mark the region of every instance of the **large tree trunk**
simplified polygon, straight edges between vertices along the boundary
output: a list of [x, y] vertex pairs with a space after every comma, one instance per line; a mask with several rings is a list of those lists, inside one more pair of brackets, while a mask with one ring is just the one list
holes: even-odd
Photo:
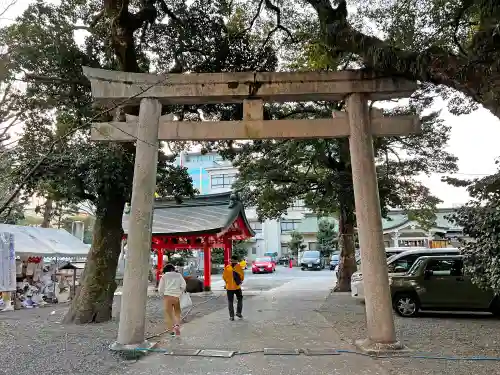
[[43, 215], [43, 220], [41, 226], [43, 228], [49, 228], [50, 226], [51, 221], [53, 213], [53, 201], [51, 198], [47, 198], [44, 204]]
[[73, 323], [80, 324], [105, 322], [112, 318], [112, 307], [114, 295], [117, 285], [115, 280], [118, 261], [121, 250], [121, 240], [123, 235], [122, 224], [122, 217], [125, 204], [125, 199], [117, 192], [115, 197], [99, 203], [94, 228], [92, 246], [89, 252], [85, 269], [81, 277], [79, 286], [70, 308], [64, 319], [64, 323]]
[[355, 223], [353, 210], [346, 207], [340, 206], [339, 229], [339, 243], [341, 250], [338, 268], [338, 273], [337, 283], [334, 289], [335, 292], [347, 292], [351, 291], [351, 277], [357, 268], [355, 258], [355, 244], [354, 231]]

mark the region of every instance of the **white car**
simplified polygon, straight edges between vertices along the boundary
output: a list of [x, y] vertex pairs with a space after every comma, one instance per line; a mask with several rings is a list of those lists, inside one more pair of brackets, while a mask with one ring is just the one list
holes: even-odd
[[[387, 259], [388, 269], [389, 276], [401, 275], [406, 273], [417, 259], [423, 256], [428, 256], [457, 255], [461, 252], [456, 248], [435, 248], [433, 249], [428, 249], [410, 250], [393, 255]], [[365, 297], [364, 292], [363, 276], [361, 271], [356, 271], [351, 278], [351, 296], [355, 298], [364, 300]]]

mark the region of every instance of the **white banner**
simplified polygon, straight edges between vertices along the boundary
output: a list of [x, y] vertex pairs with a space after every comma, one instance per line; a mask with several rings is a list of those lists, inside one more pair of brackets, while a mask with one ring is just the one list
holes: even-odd
[[0, 292], [15, 291], [16, 289], [16, 261], [14, 245], [14, 234], [6, 232], [1, 232], [0, 235]]

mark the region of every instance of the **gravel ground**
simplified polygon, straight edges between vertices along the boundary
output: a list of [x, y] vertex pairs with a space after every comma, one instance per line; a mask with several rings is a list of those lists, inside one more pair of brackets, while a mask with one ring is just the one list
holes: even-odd
[[[113, 371], [118, 371], [131, 363], [118, 355], [109, 351], [108, 346], [116, 339], [118, 322], [116, 318], [109, 322], [101, 324], [80, 326], [74, 325], [63, 325], [59, 323], [67, 310], [67, 306], [61, 305], [51, 307], [0, 313], [0, 375], [47, 375], [51, 374], [64, 375], [82, 374], [89, 375], [106, 375]], [[184, 321], [189, 321], [226, 307], [226, 301], [223, 295], [217, 298], [198, 295], [192, 295], [194, 307]], [[157, 297], [150, 297], [147, 304], [147, 323], [146, 330], [148, 336], [164, 331], [163, 315], [161, 299]], [[116, 296], [115, 301], [114, 316], [118, 315], [120, 303], [120, 297]]]
[[[468, 357], [479, 356], [500, 357], [500, 320], [489, 314], [459, 314], [427, 313], [417, 318], [402, 318], [395, 316], [395, 321], [398, 338], [413, 350], [415, 354], [431, 354], [443, 356]], [[393, 375], [460, 375], [483, 374], [500, 374], [500, 361], [451, 361], [424, 359], [397, 358], [388, 360], [378, 360]], [[332, 293], [326, 300], [320, 311], [339, 333], [342, 339], [348, 343], [352, 343], [356, 339], [366, 337], [364, 304], [343, 293]]]

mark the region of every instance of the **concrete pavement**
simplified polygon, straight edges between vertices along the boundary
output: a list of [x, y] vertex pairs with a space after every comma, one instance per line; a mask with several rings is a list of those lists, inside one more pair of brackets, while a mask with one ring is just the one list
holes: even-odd
[[[244, 320], [229, 322], [227, 310], [221, 310], [186, 324], [183, 328], [181, 338], [163, 338], [159, 346], [169, 350], [190, 349], [207, 349], [234, 350], [242, 352], [261, 351], [265, 348], [310, 349], [320, 348], [355, 349], [344, 342], [321, 314], [316, 311], [323, 303], [333, 284], [333, 273], [323, 272], [307, 278], [299, 278], [293, 279], [276, 288], [261, 293], [244, 302]], [[348, 355], [316, 356], [294, 355], [266, 356], [261, 352], [252, 354], [240, 355], [229, 358], [175, 356], [153, 353], [131, 365], [124, 371], [116, 372], [116, 375], [199, 374], [218, 374], [245, 375], [251, 374], [268, 375], [294, 375], [310, 373], [317, 375], [326, 374], [386, 375], [387, 373], [373, 360], [367, 357]]]
[[[276, 272], [267, 274], [252, 274], [250, 269], [245, 270], [245, 281], [242, 286], [243, 290], [250, 291], [266, 291], [274, 288], [279, 287], [285, 283], [302, 278], [313, 279], [317, 278], [332, 277], [334, 273], [328, 270], [316, 271], [301, 271], [299, 267], [291, 268], [281, 266], [277, 266]], [[224, 282], [222, 279], [222, 275], [213, 275], [211, 281], [213, 291], [224, 291]]]

